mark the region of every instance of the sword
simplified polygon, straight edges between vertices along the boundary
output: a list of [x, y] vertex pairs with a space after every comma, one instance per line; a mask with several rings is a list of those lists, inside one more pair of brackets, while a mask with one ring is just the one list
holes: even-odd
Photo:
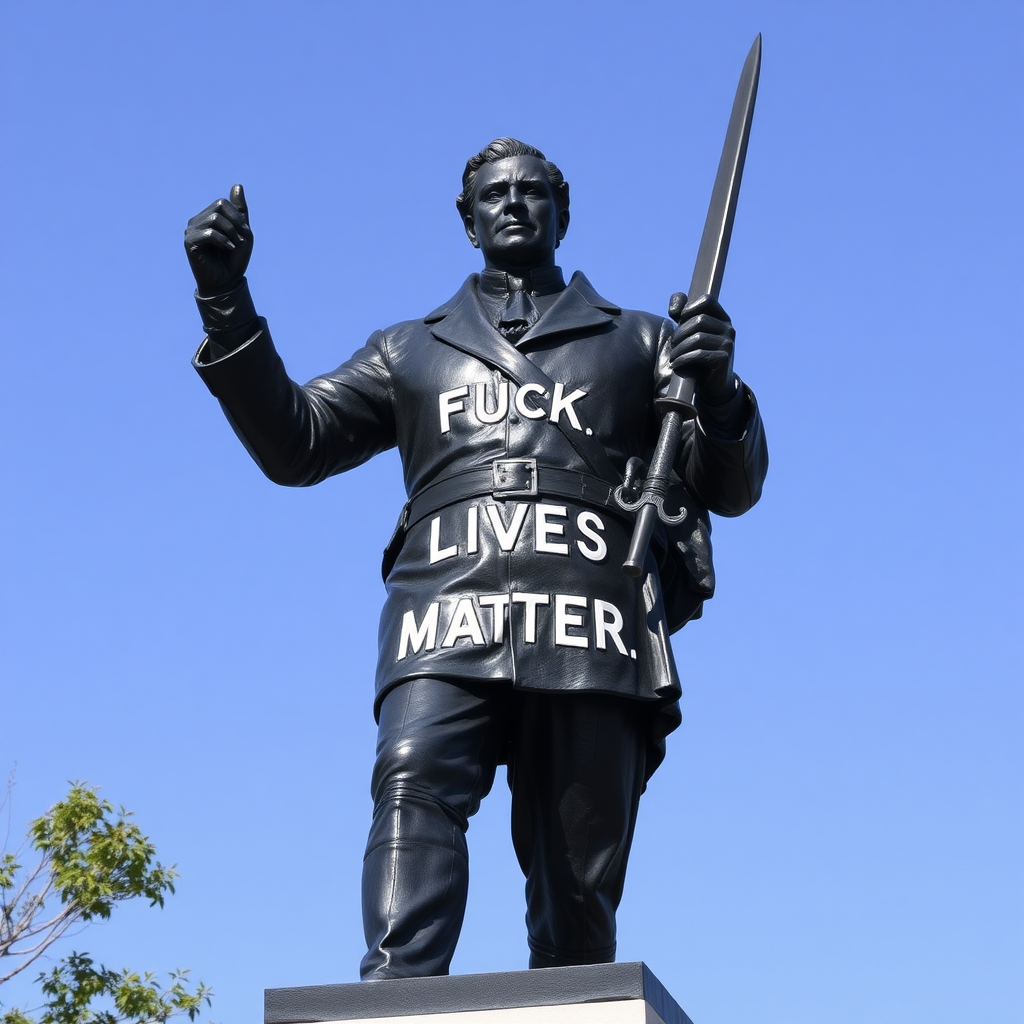
[[[721, 157], [688, 294], [691, 299], [704, 295], [718, 298], [728, 252], [758, 85], [761, 55], [761, 37], [759, 33], [746, 58], [737, 88]], [[687, 514], [684, 508], [674, 515], [667, 513], [664, 506], [684, 422], [697, 416], [693, 402], [694, 380], [673, 374], [668, 391], [657, 403], [666, 410], [641, 497], [634, 501], [624, 497], [625, 485], [616, 489], [616, 499], [623, 509], [637, 512], [630, 548], [622, 568], [626, 575], [635, 578], [640, 576], [653, 531], [659, 518], [668, 525], [681, 523]]]

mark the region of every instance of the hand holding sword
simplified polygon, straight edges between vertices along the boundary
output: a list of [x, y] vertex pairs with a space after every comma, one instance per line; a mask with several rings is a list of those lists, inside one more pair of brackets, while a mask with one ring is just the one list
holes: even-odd
[[670, 358], [674, 375], [693, 380], [696, 393], [705, 404], [717, 405], [728, 401], [735, 392], [736, 378], [733, 368], [735, 331], [728, 315], [717, 301], [709, 295], [698, 295], [689, 303], [685, 293], [677, 292], [670, 299], [669, 316], [679, 325], [673, 335], [670, 347]]
[[728, 401], [736, 390], [736, 378], [732, 366], [735, 333], [727, 315], [717, 301], [729, 246], [758, 83], [762, 42], [759, 34], [747, 55], [738, 86], [689, 292], [695, 298], [689, 304], [683, 292], [672, 296], [669, 313], [679, 326], [672, 337], [670, 355], [674, 374], [668, 392], [658, 402], [667, 410], [640, 497], [634, 501], [624, 497], [625, 488], [618, 488], [617, 498], [621, 507], [637, 513], [632, 540], [622, 571], [632, 577], [641, 577], [650, 540], [658, 519], [672, 526], [685, 518], [685, 509], [674, 515], [664, 509], [684, 421], [697, 415], [692, 401], [696, 390], [702, 403], [717, 405]]

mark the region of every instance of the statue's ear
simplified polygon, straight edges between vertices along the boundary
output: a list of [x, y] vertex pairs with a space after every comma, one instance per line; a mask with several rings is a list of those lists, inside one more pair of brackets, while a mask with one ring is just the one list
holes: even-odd
[[570, 214], [567, 208], [559, 212], [558, 225], [558, 229], [556, 241], [556, 249], [560, 242], [566, 235], [570, 220]]
[[479, 244], [476, 233], [474, 221], [472, 215], [468, 214], [463, 218], [464, 226], [468, 239], [475, 248], [479, 248]]

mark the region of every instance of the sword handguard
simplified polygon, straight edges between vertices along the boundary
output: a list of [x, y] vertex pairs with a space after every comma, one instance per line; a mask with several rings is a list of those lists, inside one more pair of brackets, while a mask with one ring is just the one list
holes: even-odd
[[678, 413], [681, 419], [685, 420], [696, 419], [697, 413], [694, 404], [695, 384], [694, 379], [673, 374], [666, 394], [656, 399], [656, 405], [663, 410], [672, 410]]

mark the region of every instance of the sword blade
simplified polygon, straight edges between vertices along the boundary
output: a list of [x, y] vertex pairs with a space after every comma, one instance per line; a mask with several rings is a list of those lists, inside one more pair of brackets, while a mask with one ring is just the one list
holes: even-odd
[[[745, 60], [737, 88], [688, 295], [691, 300], [706, 294], [718, 299], [729, 248], [757, 92], [761, 60], [761, 34], [757, 35]], [[692, 404], [695, 387], [692, 380], [674, 375], [666, 394], [659, 401], [659, 405], [678, 411], [683, 418], [693, 418], [696, 414]]]
[[688, 294], [692, 300], [706, 293], [718, 299], [727, 258], [757, 92], [761, 59], [761, 37], [759, 33], [747, 56], [739, 80], [720, 161]]

